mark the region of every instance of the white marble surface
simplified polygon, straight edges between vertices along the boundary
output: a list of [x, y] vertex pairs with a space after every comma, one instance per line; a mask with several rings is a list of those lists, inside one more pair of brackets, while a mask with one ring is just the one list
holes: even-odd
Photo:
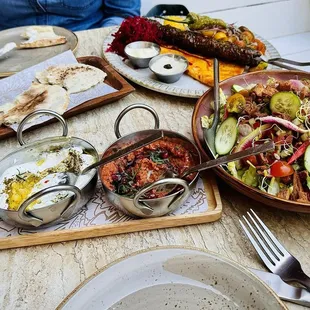
[[[309, 249], [310, 227], [310, 215], [289, 213], [258, 204], [234, 191], [219, 181], [224, 210], [222, 219], [215, 223], [134, 233], [115, 236], [10, 250], [0, 251], [0, 308], [5, 310], [22, 309], [53, 309], [80, 283], [100, 268], [118, 258], [139, 250], [164, 245], [181, 245], [192, 246], [211, 250], [236, 261], [245, 266], [265, 269], [241, 230], [238, 220], [251, 206], [292, 253], [298, 257], [305, 271], [310, 275], [310, 253]], [[129, 104], [140, 102], [147, 103], [156, 109], [161, 119], [161, 127], [177, 131], [191, 138], [190, 122], [195, 100], [175, 97], [156, 93], [137, 86], [134, 93], [116, 102], [69, 119], [69, 134], [89, 140], [100, 152], [115, 140], [113, 125], [118, 113]], [[80, 42], [76, 56], [89, 55], [101, 55], [102, 42], [107, 29], [78, 32]], [[151, 127], [153, 123], [147, 112], [134, 111], [125, 117], [120, 129], [123, 133]], [[296, 55], [307, 50], [310, 60], [310, 48], [306, 39], [309, 33], [299, 35], [300, 49], [290, 46], [291, 39], [279, 38], [272, 41], [283, 55]], [[62, 128], [57, 124], [53, 124], [25, 135], [26, 140], [35, 140], [52, 134], [60, 134]], [[15, 138], [0, 141], [0, 158], [19, 147]], [[289, 309], [302, 309], [302, 307], [287, 303]]]

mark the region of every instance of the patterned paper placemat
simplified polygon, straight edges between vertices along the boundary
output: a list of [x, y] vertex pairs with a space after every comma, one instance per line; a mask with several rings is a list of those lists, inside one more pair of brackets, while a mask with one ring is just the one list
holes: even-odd
[[[102, 225], [128, 222], [131, 221], [136, 220], [126, 215], [111, 205], [107, 200], [101, 183], [98, 180], [96, 192], [94, 196], [87, 205], [82, 208], [73, 218], [63, 223], [47, 228], [38, 230], [34, 230], [19, 228], [9, 225], [0, 219], [0, 238], [22, 235], [34, 234], [40, 232], [47, 232], [88, 227]], [[203, 213], [208, 210], [208, 202], [205, 191], [203, 180], [199, 178], [190, 196], [184, 204], [172, 213], [166, 216], [172, 217], [175, 216]]]

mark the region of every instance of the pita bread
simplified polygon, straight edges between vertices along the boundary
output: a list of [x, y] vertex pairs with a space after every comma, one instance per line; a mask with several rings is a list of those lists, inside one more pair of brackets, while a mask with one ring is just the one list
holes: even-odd
[[69, 98], [68, 94], [65, 89], [59, 86], [55, 85], [32, 84], [30, 88], [18, 96], [16, 98], [14, 101], [0, 106], [0, 125], [3, 123], [8, 125], [21, 122], [23, 118], [34, 111], [41, 109], [47, 109], [52, 110], [62, 115], [66, 110], [68, 106], [69, 102]]
[[67, 42], [66, 38], [63, 36], [59, 36], [54, 33], [53, 27], [49, 26], [29, 26], [31, 27], [27, 27], [25, 32], [21, 34], [22, 37], [28, 40], [20, 44], [19, 48], [35, 48], [51, 46], [62, 44]]
[[42, 72], [38, 72], [36, 75], [37, 80], [41, 83], [44, 84], [58, 85], [67, 89], [68, 93], [75, 93], [79, 92], [84, 91], [96, 85], [101, 82], [103, 82], [106, 76], [106, 73], [99, 69], [95, 67], [87, 65], [81, 64], [74, 64], [70, 65], [51, 66]]

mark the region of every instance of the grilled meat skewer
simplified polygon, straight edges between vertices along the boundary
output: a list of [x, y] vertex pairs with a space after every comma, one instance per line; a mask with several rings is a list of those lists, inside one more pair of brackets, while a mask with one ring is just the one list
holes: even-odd
[[260, 51], [245, 47], [240, 47], [228, 41], [219, 41], [213, 38], [207, 37], [200, 33], [192, 31], [181, 30], [167, 25], [161, 25], [159, 22], [141, 17], [134, 17], [132, 18], [127, 18], [121, 25], [115, 36], [115, 38], [108, 50], [124, 56], [124, 49], [127, 44], [136, 41], [148, 41], [178, 49], [205, 57], [212, 58], [216, 57], [219, 59], [229, 62], [233, 62], [241, 65], [253, 67], [257, 66], [262, 61]]

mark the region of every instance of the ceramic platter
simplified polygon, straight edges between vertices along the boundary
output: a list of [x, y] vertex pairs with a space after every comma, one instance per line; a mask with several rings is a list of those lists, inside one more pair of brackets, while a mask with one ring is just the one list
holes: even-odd
[[[236, 190], [252, 199], [253, 199], [270, 207], [274, 207], [288, 211], [297, 212], [310, 213], [310, 205], [307, 203], [283, 199], [270, 194], [259, 189], [248, 185], [234, 177], [230, 173], [219, 167], [214, 168], [214, 170], [217, 175]], [[238, 85], [245, 88], [247, 85], [261, 83], [265, 85], [270, 77], [280, 81], [286, 81], [292, 79], [300, 80], [305, 79], [310, 79], [310, 73], [306, 72], [286, 70], [269, 70], [267, 71], [254, 72], [230, 78], [220, 83], [220, 87], [226, 96], [230, 95], [232, 85]], [[192, 118], [192, 131], [195, 142], [200, 151], [201, 155], [205, 158], [211, 159], [211, 155], [210, 151], [205, 143], [203, 130], [201, 124], [201, 118], [204, 114], [210, 116], [213, 112], [211, 106], [211, 102], [214, 101], [213, 91], [208, 91], [200, 98], [195, 106]]]
[[[73, 52], [76, 48], [78, 43], [78, 39], [76, 35], [71, 31], [61, 27], [53, 26], [54, 32], [58, 35], [66, 37], [67, 43], [54, 46], [38, 48], [24, 49], [15, 49], [6, 54], [2, 57], [0, 57], [0, 77], [4, 77], [9, 76], [48, 59], [66, 51], [71, 49]], [[2, 48], [5, 44], [11, 42], [15, 42], [18, 46], [22, 41], [26, 41], [20, 36], [25, 30], [28, 26], [23, 26], [25, 27], [20, 27], [8, 29], [0, 32], [0, 48]]]
[[[114, 38], [113, 34], [117, 32], [118, 27], [115, 27], [103, 42], [103, 54], [106, 59], [112, 66], [115, 70], [133, 82], [144, 87], [158, 92], [182, 97], [197, 98], [201, 97], [210, 87], [203, 84], [184, 74], [178, 82], [167, 84], [157, 80], [155, 76], [148, 68], [136, 69], [132, 66], [129, 60], [124, 61], [122, 57], [116, 54], [110, 52], [106, 52], [109, 46], [112, 42]], [[269, 42], [257, 35], [254, 35], [266, 45], [266, 55], [267, 59], [272, 58], [280, 57], [280, 55], [276, 49]]]
[[95, 274], [85, 281], [67, 297], [57, 309], [74, 310], [82, 309], [137, 310], [169, 310], [182, 309], [198, 310], [207, 309], [271, 309], [275, 310], [282, 309], [287, 309], [284, 305], [268, 287], [255, 276], [246, 269], [227, 259], [208, 252], [196, 249], [175, 247], [159, 248], [137, 253], [114, 262]]

